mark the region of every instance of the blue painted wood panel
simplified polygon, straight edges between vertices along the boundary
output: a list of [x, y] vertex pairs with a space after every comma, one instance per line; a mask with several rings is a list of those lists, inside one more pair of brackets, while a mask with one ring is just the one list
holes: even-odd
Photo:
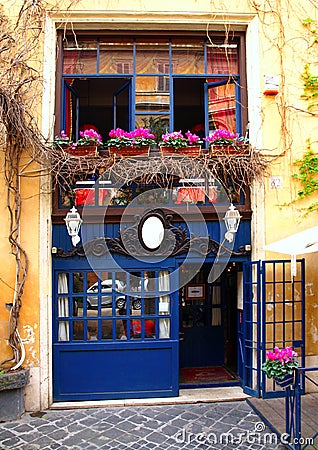
[[178, 359], [177, 341], [167, 341], [151, 347], [151, 343], [128, 346], [124, 343], [106, 346], [96, 344], [89, 345], [54, 344], [54, 368], [53, 372], [54, 382], [54, 401], [135, 398], [162, 396], [161, 397], [178, 395], [178, 374], [172, 362]]

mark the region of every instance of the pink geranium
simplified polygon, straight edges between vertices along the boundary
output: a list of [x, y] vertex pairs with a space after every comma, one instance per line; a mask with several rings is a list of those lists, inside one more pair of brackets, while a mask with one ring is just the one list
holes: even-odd
[[141, 148], [139, 147], [149, 146], [155, 143], [155, 134], [151, 133], [149, 129], [140, 127], [130, 132], [125, 131], [119, 128], [114, 129], [109, 132], [110, 139], [107, 143], [107, 147], [115, 147], [119, 149], [125, 147], [136, 147]]
[[262, 369], [266, 374], [268, 378], [276, 377], [281, 378], [288, 374], [290, 374], [298, 367], [299, 363], [295, 358], [299, 356], [291, 347], [287, 347], [280, 349], [276, 346], [273, 351], [267, 351], [266, 354], [267, 359], [263, 365]]
[[98, 146], [102, 144], [102, 138], [100, 134], [93, 129], [88, 129], [84, 131], [80, 131], [80, 139], [74, 144], [73, 145], [74, 148], [84, 146], [94, 145]]
[[239, 138], [239, 134], [238, 133], [234, 133], [229, 130], [223, 129], [215, 129], [217, 130], [213, 130], [209, 136], [203, 139], [210, 143], [221, 145], [228, 144], [232, 144], [236, 141], [235, 140]]
[[181, 130], [180, 131], [176, 131], [168, 133], [163, 134], [161, 138], [161, 144], [166, 146], [170, 146], [176, 149], [193, 145], [200, 145], [202, 142], [198, 136], [194, 134], [189, 131], [186, 132], [184, 136]]

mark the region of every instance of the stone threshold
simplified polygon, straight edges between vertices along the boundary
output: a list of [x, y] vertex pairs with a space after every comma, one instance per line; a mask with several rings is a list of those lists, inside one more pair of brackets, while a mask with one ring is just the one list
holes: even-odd
[[178, 397], [150, 398], [129, 399], [111, 400], [89, 401], [60, 402], [56, 402], [51, 405], [49, 409], [55, 410], [74, 409], [95, 408], [133, 406], [161, 405], [178, 404], [210, 403], [215, 402], [243, 401], [250, 397], [239, 387], [220, 387], [222, 388], [180, 389]]

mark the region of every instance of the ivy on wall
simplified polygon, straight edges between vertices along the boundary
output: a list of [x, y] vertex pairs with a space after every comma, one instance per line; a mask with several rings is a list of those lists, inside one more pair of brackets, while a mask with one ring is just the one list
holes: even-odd
[[[307, 138], [307, 146], [306, 151], [301, 158], [296, 160], [295, 163], [298, 168], [298, 173], [292, 175], [292, 177], [300, 182], [301, 188], [297, 193], [298, 199], [302, 199], [310, 197], [318, 192], [318, 155], [313, 151], [311, 140]], [[304, 69], [302, 76], [304, 92], [301, 96], [302, 99], [308, 101], [307, 110], [315, 115], [315, 112], [318, 108], [318, 76], [311, 73], [310, 64], [306, 63]], [[308, 30], [312, 37], [311, 46], [312, 47], [318, 44], [318, 36], [314, 20], [308, 18], [303, 20], [303, 24]], [[307, 208], [308, 212], [318, 210], [318, 200], [311, 203]]]
[[309, 102], [307, 107], [308, 111], [312, 111], [314, 109], [318, 108], [318, 76], [311, 73], [309, 64], [306, 64], [302, 78], [304, 82], [304, 94], [300, 97]]
[[[293, 174], [293, 178], [299, 181], [302, 187], [297, 193], [299, 199], [303, 199], [309, 197], [314, 194], [318, 191], [318, 154], [314, 153], [311, 146], [310, 140], [307, 141], [307, 149], [302, 158], [295, 161], [295, 163], [298, 167], [298, 174]], [[315, 201], [308, 206], [308, 211], [318, 210], [318, 201]]]

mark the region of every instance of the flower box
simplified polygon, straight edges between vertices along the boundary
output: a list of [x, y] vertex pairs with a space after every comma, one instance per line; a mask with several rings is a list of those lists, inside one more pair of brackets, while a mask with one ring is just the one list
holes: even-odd
[[150, 146], [135, 147], [131, 146], [126, 146], [128, 147], [123, 147], [119, 148], [115, 147], [110, 147], [108, 148], [109, 156], [118, 157], [125, 157], [146, 156], [149, 154], [149, 150]]
[[249, 155], [250, 153], [250, 149], [249, 145], [244, 145], [240, 146], [228, 144], [229, 145], [219, 145], [217, 144], [213, 145], [213, 143], [210, 147], [209, 151], [211, 156], [235, 155]]
[[77, 146], [76, 148], [68, 147], [64, 148], [64, 151], [76, 157], [84, 156], [87, 157], [94, 157], [98, 156], [97, 146], [95, 145], [91, 146], [87, 145], [83, 146]]
[[172, 155], [176, 156], [180, 156], [197, 157], [201, 155], [201, 146], [189, 146], [177, 148], [170, 146], [162, 146], [160, 147], [161, 155], [164, 156], [172, 156]]

